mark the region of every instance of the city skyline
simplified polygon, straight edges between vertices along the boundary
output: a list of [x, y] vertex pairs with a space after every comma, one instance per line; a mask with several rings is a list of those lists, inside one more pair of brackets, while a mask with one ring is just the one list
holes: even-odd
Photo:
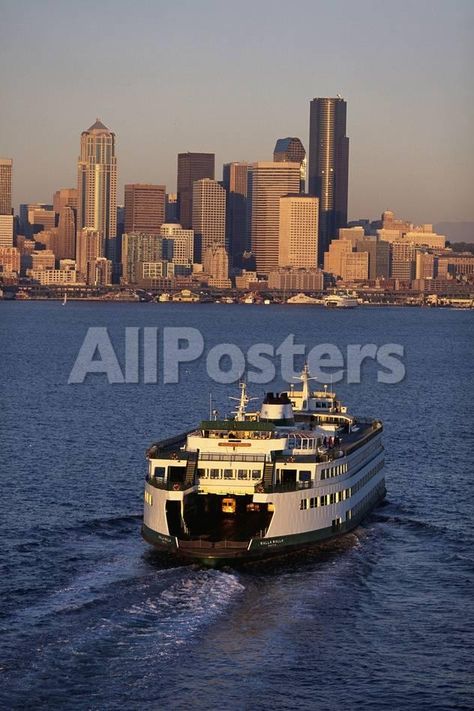
[[[468, 29], [473, 9], [468, 2], [419, 2], [405, 9], [401, 6], [382, 8], [367, 0], [356, 6], [338, 1], [329, 8], [320, 3], [299, 2], [294, 9], [301, 16], [297, 31], [289, 30], [277, 11], [266, 15], [267, 3], [254, 7], [244, 1], [239, 12], [210, 1], [199, 6], [184, 2], [175, 7], [139, 4], [133, 11], [121, 2], [94, 8], [97, 27], [91, 28], [91, 44], [106, 18], [111, 32], [84, 56], [82, 43], [65, 30], [88, 11], [89, 2], [73, 9], [54, 2], [26, 3], [19, 7], [4, 1], [4, 27], [21, 28], [23, 43], [19, 54], [13, 30], [2, 41], [0, 55], [10, 68], [3, 87], [0, 126], [0, 155], [14, 158], [13, 203], [51, 200], [50, 196], [61, 186], [74, 186], [77, 134], [98, 115], [117, 134], [119, 163], [117, 192], [121, 203], [124, 183], [166, 184], [168, 192], [176, 192], [176, 153], [190, 151], [216, 153], [216, 178], [220, 180], [222, 163], [240, 161], [253, 162], [270, 160], [275, 142], [280, 136], [299, 136], [308, 153], [309, 139], [308, 103], [313, 97], [342, 95], [348, 104], [347, 133], [351, 140], [349, 218], [375, 217], [388, 207], [416, 222], [474, 219], [470, 197], [472, 178], [470, 131], [473, 109], [468, 72], [470, 50]], [[132, 45], [140, 37], [140, 58], [135, 61], [119, 49], [125, 40]], [[287, 46], [283, 57], [276, 53], [271, 40], [284, 32]], [[314, 38], [311, 28], [316, 21], [328, 30]], [[332, 44], [331, 31], [338, 32], [337, 52]], [[223, 52], [224, 47], [232, 46], [233, 52]], [[170, 52], [179, 45], [182, 53]]]

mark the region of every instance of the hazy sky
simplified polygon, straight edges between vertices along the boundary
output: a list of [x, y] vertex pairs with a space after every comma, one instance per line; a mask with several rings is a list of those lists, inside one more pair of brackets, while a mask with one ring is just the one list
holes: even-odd
[[80, 133], [99, 117], [116, 133], [119, 177], [118, 201], [122, 203], [124, 182], [158, 182], [175, 192], [177, 153], [184, 150], [216, 152], [216, 177], [221, 178], [221, 163], [233, 160], [270, 160], [276, 138], [297, 135], [308, 148], [309, 99], [342, 94], [348, 103], [348, 134], [350, 138], [350, 217], [376, 217], [386, 208], [417, 222], [474, 219], [473, 125], [474, 111], [472, 87], [474, 0], [294, 0], [285, 3], [278, 0], [126, 0], [62, 0], [0, 0], [0, 155], [14, 158], [14, 202], [50, 201], [54, 189], [75, 185]]

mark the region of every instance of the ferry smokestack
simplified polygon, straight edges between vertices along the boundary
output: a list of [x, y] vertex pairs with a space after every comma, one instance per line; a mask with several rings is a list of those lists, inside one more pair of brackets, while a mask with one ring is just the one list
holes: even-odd
[[291, 403], [286, 392], [280, 393], [281, 394], [269, 392], [266, 395], [261, 408], [260, 417], [260, 421], [266, 421], [271, 422], [277, 426], [290, 426], [294, 425], [294, 417]]

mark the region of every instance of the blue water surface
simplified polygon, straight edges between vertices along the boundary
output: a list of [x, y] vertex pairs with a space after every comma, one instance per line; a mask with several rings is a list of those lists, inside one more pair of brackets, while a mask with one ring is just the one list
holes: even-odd
[[[0, 707], [7, 709], [356, 709], [473, 709], [473, 421], [472, 414], [473, 312], [446, 309], [372, 308], [338, 311], [296, 306], [68, 303], [64, 309], [59, 302], [0, 302], [1, 390]], [[153, 441], [185, 429], [208, 415], [210, 392], [220, 413], [232, 409], [227, 398], [237, 387], [210, 382], [206, 372], [206, 354], [216, 343], [229, 342], [245, 351], [254, 343], [280, 344], [290, 333], [308, 348], [320, 343], [334, 343], [344, 350], [348, 344], [403, 344], [406, 375], [397, 385], [377, 381], [378, 364], [365, 362], [361, 384], [338, 383], [337, 392], [354, 413], [382, 418], [385, 425], [387, 500], [352, 534], [321, 551], [239, 569], [211, 570], [164, 561], [140, 539], [146, 447]], [[83, 384], [68, 384], [68, 378], [85, 335], [90, 326], [106, 327], [123, 367], [125, 327], [194, 327], [204, 335], [204, 357], [181, 366], [179, 383], [163, 385], [161, 351], [158, 384], [140, 382], [109, 385], [104, 374], [89, 375]], [[262, 395], [266, 385], [250, 385], [251, 394]], [[284, 387], [279, 377], [267, 389]]]

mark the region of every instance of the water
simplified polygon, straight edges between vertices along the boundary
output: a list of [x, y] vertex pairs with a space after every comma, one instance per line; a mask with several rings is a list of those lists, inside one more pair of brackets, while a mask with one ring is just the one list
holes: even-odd
[[[472, 654], [473, 648], [472, 411], [473, 312], [367, 307], [344, 313], [306, 307], [68, 303], [0, 303], [0, 327], [2, 338], [2, 399], [0, 601], [0, 708], [11, 709], [376, 709], [472, 709]], [[209, 570], [164, 560], [141, 541], [139, 533], [145, 468], [144, 450], [153, 440], [173, 434], [208, 414], [209, 389], [223, 413], [232, 387], [208, 383], [204, 360], [184, 365], [180, 385], [107, 384], [101, 375], [89, 376], [83, 385], [67, 385], [67, 379], [88, 326], [107, 326], [121, 359], [125, 326], [194, 326], [204, 332], [207, 349], [224, 339], [245, 349], [255, 342], [280, 343], [291, 332], [301, 343], [402, 343], [405, 347], [406, 379], [394, 386], [377, 382], [375, 365], [366, 364], [361, 385], [338, 385], [338, 392], [354, 412], [381, 417], [385, 423], [387, 502], [350, 535], [320, 552], [242, 569]], [[260, 396], [261, 385], [250, 388]]]

